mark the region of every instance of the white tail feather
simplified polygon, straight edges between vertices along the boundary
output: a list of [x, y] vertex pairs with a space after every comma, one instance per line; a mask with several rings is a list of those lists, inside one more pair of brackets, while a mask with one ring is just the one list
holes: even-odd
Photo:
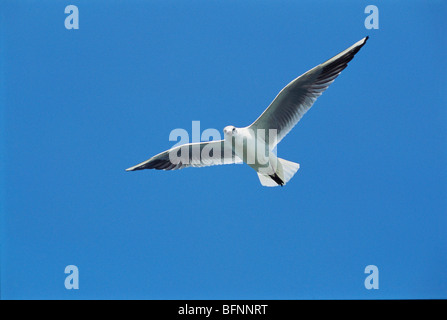
[[264, 186], [271, 187], [275, 187], [279, 185], [269, 176], [263, 174], [258, 172], [258, 176], [261, 184]]
[[[301, 166], [297, 163], [278, 158], [278, 165], [276, 173], [281, 180], [286, 184], [294, 175]], [[278, 186], [279, 184], [273, 180], [270, 176], [258, 172], [258, 176], [260, 181], [263, 186], [274, 187]]]
[[293, 177], [300, 167], [301, 166], [297, 163], [292, 162], [281, 158], [278, 158], [279, 164], [278, 168], [277, 173], [282, 180], [283, 180], [285, 184]]

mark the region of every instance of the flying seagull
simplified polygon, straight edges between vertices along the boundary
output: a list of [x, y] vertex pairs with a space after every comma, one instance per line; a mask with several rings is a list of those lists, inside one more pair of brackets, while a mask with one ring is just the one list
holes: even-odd
[[318, 97], [322, 94], [348, 64], [369, 38], [365, 37], [350, 47], [323, 63], [317, 66], [295, 79], [282, 89], [273, 101], [257, 120], [247, 127], [239, 128], [232, 126], [224, 127], [224, 140], [185, 144], [176, 146], [126, 170], [131, 171], [146, 169], [173, 170], [188, 167], [201, 167], [215, 165], [245, 162], [256, 171], [263, 186], [283, 186], [292, 178], [299, 168], [299, 164], [276, 157], [274, 150], [276, 144], [280, 142], [310, 108]]

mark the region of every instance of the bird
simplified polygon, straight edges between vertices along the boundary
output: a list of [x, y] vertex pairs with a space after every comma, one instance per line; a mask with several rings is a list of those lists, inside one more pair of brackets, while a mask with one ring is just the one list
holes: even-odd
[[246, 163], [257, 172], [261, 185], [268, 187], [284, 186], [293, 177], [300, 167], [298, 163], [289, 161], [276, 156], [276, 146], [292, 129], [312, 106], [316, 100], [329, 86], [346, 67], [368, 40], [368, 35], [354, 44], [328, 60], [311, 69], [293, 80], [282, 89], [263, 113], [250, 126], [238, 128], [232, 125], [227, 126], [223, 129], [224, 139], [178, 145], [158, 154], [143, 162], [125, 170], [132, 171], [145, 169], [174, 170], [189, 167], [201, 167], [225, 164]]

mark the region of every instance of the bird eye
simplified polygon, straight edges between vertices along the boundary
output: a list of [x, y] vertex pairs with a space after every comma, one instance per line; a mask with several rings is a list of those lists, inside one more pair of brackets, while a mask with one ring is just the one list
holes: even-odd
[[233, 134], [236, 130], [236, 128], [233, 128], [232, 130]]

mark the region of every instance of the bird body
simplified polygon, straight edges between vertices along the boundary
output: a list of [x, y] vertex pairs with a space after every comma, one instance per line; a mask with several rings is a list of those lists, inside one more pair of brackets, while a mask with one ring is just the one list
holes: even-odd
[[[262, 129], [254, 130], [249, 127], [241, 128], [237, 128], [233, 126], [227, 126], [224, 130], [224, 140], [232, 149], [235, 155], [245, 163], [255, 170], [258, 174], [261, 184], [265, 186], [272, 186], [283, 185], [289, 181], [299, 168], [299, 164], [291, 162], [278, 158], [273, 150], [276, 145], [275, 140], [276, 134], [270, 130], [268, 134]], [[268, 138], [273, 141], [271, 143]]]
[[224, 140], [185, 144], [174, 147], [126, 170], [131, 171], [146, 169], [173, 170], [188, 167], [200, 167], [214, 165], [244, 162], [256, 171], [262, 186], [283, 186], [290, 180], [300, 167], [298, 163], [291, 162], [277, 157], [274, 151], [276, 146], [299, 121], [310, 108], [318, 97], [323, 93], [353, 58], [354, 56], [366, 42], [368, 38], [367, 36], [353, 45], [332, 58], [310, 70], [292, 81], [282, 89], [266, 110], [248, 127], [238, 128], [231, 126], [224, 127]]

